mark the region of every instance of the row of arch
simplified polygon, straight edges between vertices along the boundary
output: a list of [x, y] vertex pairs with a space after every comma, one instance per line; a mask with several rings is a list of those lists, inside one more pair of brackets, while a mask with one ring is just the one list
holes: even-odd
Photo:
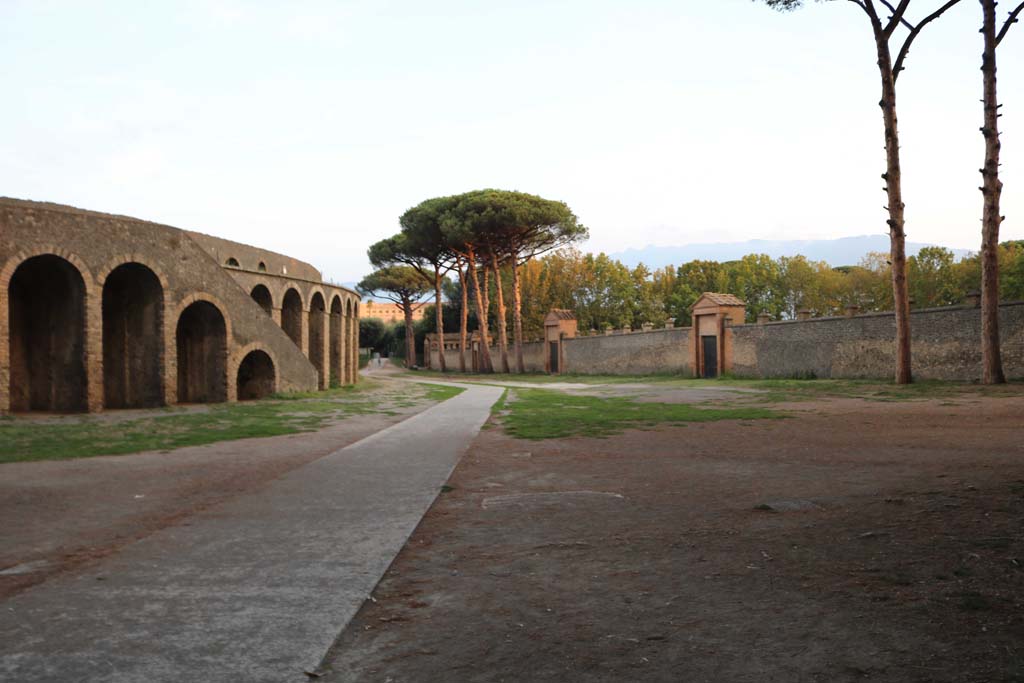
[[[9, 387], [7, 407], [13, 411], [82, 411], [90, 409], [89, 384], [89, 361], [87, 334], [100, 333], [102, 352], [102, 405], [108, 408], [150, 408], [171, 402], [190, 403], [227, 401], [231, 392], [239, 400], [260, 398], [276, 391], [278, 379], [273, 353], [256, 343], [241, 349], [233, 359], [229, 354], [230, 320], [216, 298], [198, 294], [188, 297], [170, 317], [174, 322], [173, 337], [165, 329], [165, 280], [145, 264], [132, 261], [113, 266], [102, 280], [100, 325], [96, 328], [87, 313], [87, 301], [92, 300], [91, 285], [82, 275], [83, 269], [60, 255], [45, 253], [21, 261], [7, 279]], [[230, 365], [236, 370], [229, 381]]]
[[[323, 293], [315, 290], [310, 297], [308, 307], [304, 306], [301, 293], [294, 287], [288, 287], [281, 298], [279, 323], [283, 330], [299, 349], [308, 349], [307, 357], [319, 373], [320, 389], [343, 381], [344, 347], [357, 345], [354, 321], [358, 316], [358, 303], [343, 300], [339, 294], [332, 295], [329, 311]], [[256, 284], [250, 292], [252, 299], [273, 319], [277, 310], [272, 293], [266, 285]], [[328, 343], [325, 349], [325, 339]]]
[[[229, 257], [225, 262], [225, 266], [233, 268], [240, 268], [242, 267], [240, 263], [237, 259], [233, 257]], [[260, 261], [257, 266], [257, 272], [267, 272], [267, 267], [265, 261]]]

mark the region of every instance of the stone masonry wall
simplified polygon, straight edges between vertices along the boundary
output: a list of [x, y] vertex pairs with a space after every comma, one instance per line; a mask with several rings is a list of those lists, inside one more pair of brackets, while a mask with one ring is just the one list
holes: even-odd
[[323, 276], [314, 266], [294, 258], [271, 251], [194, 231], [187, 231], [188, 235], [209, 253], [223, 266], [229, 258], [233, 258], [239, 262], [239, 267], [244, 270], [259, 271], [259, 263], [264, 263], [268, 274], [289, 276], [294, 278], [320, 282]]
[[80, 273], [85, 282], [86, 328], [87, 401], [89, 410], [101, 410], [103, 403], [102, 295], [105, 278], [115, 267], [128, 262], [140, 263], [156, 273], [163, 290], [163, 368], [166, 402], [175, 403], [177, 375], [175, 333], [178, 317], [187, 306], [196, 301], [209, 301], [223, 313], [227, 329], [227, 388], [230, 401], [236, 396], [234, 384], [240, 362], [249, 351], [262, 348], [274, 360], [278, 390], [309, 390], [317, 387], [317, 373], [300, 350], [209, 253], [182, 230], [136, 219], [81, 210], [59, 205], [0, 198], [0, 412], [8, 408], [10, 371], [7, 288], [16, 269], [24, 260], [39, 254], [54, 254], [69, 261]]
[[[874, 313], [847, 318], [824, 318], [732, 327], [732, 373], [742, 377], [783, 378], [788, 377], [848, 378], [889, 378], [894, 368], [895, 321], [893, 313]], [[980, 379], [982, 373], [980, 360], [980, 308], [957, 306], [913, 311], [911, 317], [912, 353], [913, 373], [916, 378], [971, 381]], [[1000, 311], [1001, 340], [1004, 368], [1008, 378], [1024, 378], [1024, 302], [1002, 304]]]
[[[545, 373], [545, 347], [543, 342], [528, 342], [523, 344], [524, 368], [527, 373]], [[459, 365], [459, 351], [450, 349], [445, 351], [445, 359], [447, 371], [452, 372], [458, 371]], [[492, 361], [496, 369], [500, 371], [500, 352], [497, 346], [491, 346], [490, 351]], [[509, 351], [509, 360], [510, 366], [515, 372], [515, 357], [514, 348], [510, 342]], [[438, 352], [432, 350], [431, 367], [435, 369], [439, 367]], [[472, 365], [471, 353], [467, 351], [466, 358], [467, 370], [471, 369]]]
[[562, 341], [565, 364], [564, 372], [580, 374], [653, 374], [668, 373], [688, 375], [692, 373], [691, 362], [688, 355], [690, 328], [671, 328], [621, 334], [570, 338]]

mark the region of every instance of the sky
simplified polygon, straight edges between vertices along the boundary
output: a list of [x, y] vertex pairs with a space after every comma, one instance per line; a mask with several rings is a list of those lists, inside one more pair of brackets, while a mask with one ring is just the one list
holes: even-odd
[[[0, 61], [4, 86], [0, 118], [0, 195], [60, 203], [151, 220], [253, 244], [309, 261], [335, 282], [357, 281], [370, 270], [365, 248], [398, 230], [398, 216], [425, 198], [488, 187], [520, 190], [567, 202], [591, 232], [586, 250], [614, 252], [632, 247], [757, 239], [809, 239], [885, 233], [884, 157], [878, 76], [870, 27], [859, 9], [847, 2], [811, 3], [799, 12], [780, 14], [749, 0], [567, 0], [249, 1], [104, 2], [0, 0]], [[982, 142], [979, 2], [964, 0], [917, 38], [898, 86], [908, 240], [977, 250], [980, 240]], [[1003, 239], [1024, 237], [1024, 22], [1012, 29], [999, 49], [1003, 142]], [[939, 2], [914, 0], [909, 14], [919, 17]]]

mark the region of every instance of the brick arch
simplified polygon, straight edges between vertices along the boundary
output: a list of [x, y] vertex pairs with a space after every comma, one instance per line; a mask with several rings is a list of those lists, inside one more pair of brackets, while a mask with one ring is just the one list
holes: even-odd
[[328, 365], [329, 377], [328, 386], [337, 386], [345, 383], [343, 350], [346, 346], [344, 338], [344, 310], [343, 297], [337, 293], [333, 293], [328, 308], [328, 317], [329, 321], [328, 340], [329, 360]]
[[238, 394], [239, 388], [237, 382], [239, 371], [243, 362], [250, 353], [254, 351], [264, 352], [270, 358], [274, 373], [272, 393], [278, 392], [280, 384], [280, 366], [275, 353], [268, 347], [260, 342], [252, 342], [236, 349], [229, 355], [228, 372], [230, 377], [234, 378], [228, 400], [233, 401], [239, 400]]
[[315, 295], [319, 293], [321, 296], [325, 306], [325, 310], [327, 310], [327, 304], [329, 300], [327, 295], [321, 286], [317, 285], [312, 285], [308, 290], [307, 295], [305, 298], [305, 306], [304, 310], [308, 312], [310, 309], [310, 305]]
[[[117, 256], [107, 261], [102, 268], [99, 269], [96, 281], [98, 289], [102, 289], [108, 277], [114, 270], [122, 265], [133, 263], [137, 263], [150, 269], [158, 279], [163, 290], [166, 293], [170, 291], [168, 280], [163, 271], [154, 261], [140, 254], [134, 253], [129, 253]], [[170, 298], [165, 295], [165, 300]]]
[[[168, 282], [162, 271], [147, 259], [136, 254], [124, 254], [108, 262], [97, 277], [97, 287], [101, 304], [102, 330], [102, 372], [105, 408], [143, 408], [165, 404], [165, 368], [167, 363], [166, 316], [171, 302]], [[126, 269], [116, 281], [111, 281], [111, 275], [122, 268]], [[147, 275], [140, 274], [138, 269], [144, 269]]]
[[327, 326], [328, 322], [327, 315], [328, 311], [326, 298], [321, 287], [312, 287], [310, 293], [307, 308], [308, 359], [318, 373], [318, 387], [322, 390], [328, 388], [329, 382], [328, 368], [329, 354], [326, 347], [329, 337]]
[[[273, 313], [275, 300], [273, 291], [265, 284], [257, 282], [249, 291], [249, 295], [257, 304], [261, 306], [269, 316], [273, 317]], [[257, 298], [258, 291], [266, 292], [266, 301], [261, 297]]]
[[192, 304], [201, 301], [209, 303], [217, 308], [224, 320], [226, 343], [225, 364], [227, 397], [229, 401], [235, 394], [235, 378], [230, 371], [230, 360], [234, 344], [234, 340], [231, 317], [228, 312], [229, 308], [215, 295], [202, 291], [196, 291], [181, 299], [174, 308], [171, 316], [166, 317], [167, 323], [164, 327], [166, 356], [164, 384], [165, 384], [165, 399], [168, 404], [177, 403], [178, 366], [176, 333], [181, 314]]
[[[103, 398], [102, 391], [102, 370], [99, 366], [102, 356], [100, 333], [100, 303], [97, 296], [95, 282], [92, 272], [83, 259], [74, 253], [54, 244], [45, 244], [29, 249], [21, 250], [9, 258], [0, 270], [0, 320], [9, 321], [10, 317], [9, 285], [14, 273], [21, 264], [34, 257], [52, 255], [63, 259], [77, 270], [82, 280], [84, 289], [84, 354], [86, 390], [86, 409], [91, 412], [101, 410]], [[0, 413], [11, 410], [10, 395], [10, 372], [8, 367], [0, 368]], [[5, 354], [10, 350], [9, 324], [0, 324], [0, 354]]]
[[[296, 286], [287, 286], [280, 299], [281, 319], [281, 327], [295, 344], [302, 350], [305, 338], [303, 320], [303, 316], [306, 306], [301, 289]], [[298, 300], [297, 305], [289, 303], [290, 299], [289, 295], [293, 293]]]
[[95, 282], [92, 273], [83, 260], [74, 253], [53, 245], [44, 245], [33, 249], [20, 251], [10, 258], [0, 272], [0, 288], [6, 290], [14, 273], [23, 262], [36, 256], [53, 255], [62, 258], [70, 263], [78, 269], [85, 283], [87, 296], [95, 293]]

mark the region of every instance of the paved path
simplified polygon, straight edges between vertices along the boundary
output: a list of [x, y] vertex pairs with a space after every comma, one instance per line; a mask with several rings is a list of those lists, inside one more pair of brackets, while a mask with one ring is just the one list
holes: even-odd
[[231, 501], [150, 536], [84, 572], [58, 577], [0, 604], [0, 681], [180, 682], [189, 681], [304, 681], [367, 597], [426, 512], [503, 390], [497, 387], [473, 386], [454, 398], [277, 479], [263, 490]]

